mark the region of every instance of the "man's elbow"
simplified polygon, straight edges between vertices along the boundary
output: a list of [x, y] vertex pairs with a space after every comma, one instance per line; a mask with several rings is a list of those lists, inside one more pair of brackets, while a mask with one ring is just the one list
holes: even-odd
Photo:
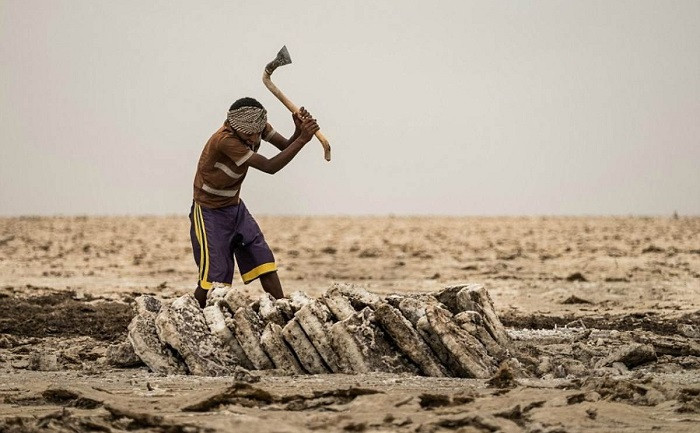
[[254, 161], [251, 166], [261, 172], [268, 174], [275, 174], [282, 167], [277, 167], [277, 164], [270, 160], [264, 160], [260, 161]]
[[267, 174], [273, 175], [277, 173], [282, 167], [279, 167], [274, 164], [266, 164], [262, 169], [263, 172]]

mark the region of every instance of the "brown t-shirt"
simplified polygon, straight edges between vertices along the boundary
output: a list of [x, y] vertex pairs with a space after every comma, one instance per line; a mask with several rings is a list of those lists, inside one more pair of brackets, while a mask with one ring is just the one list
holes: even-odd
[[[194, 200], [203, 207], [216, 208], [238, 204], [241, 186], [248, 169], [248, 160], [258, 149], [259, 145], [255, 148], [251, 148], [236, 137], [228, 122], [224, 122], [224, 125], [215, 132], [205, 145], [199, 160], [194, 180]], [[263, 131], [262, 136], [267, 141], [276, 132], [268, 122]]]

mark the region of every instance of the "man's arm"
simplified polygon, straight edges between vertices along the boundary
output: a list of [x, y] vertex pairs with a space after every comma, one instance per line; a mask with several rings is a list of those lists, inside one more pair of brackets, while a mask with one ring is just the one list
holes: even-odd
[[274, 146], [281, 151], [285, 149], [294, 141], [298, 138], [298, 131], [294, 131], [296, 132], [288, 139], [287, 139], [276, 131], [273, 136], [268, 139], [268, 142]]
[[299, 111], [298, 115], [293, 114], [292, 116], [295, 126], [295, 130], [292, 136], [288, 139], [276, 132], [267, 141], [273, 145], [281, 151], [285, 149], [293, 142], [297, 139], [301, 131], [300, 132], [301, 119], [308, 117], [312, 117], [308, 111], [302, 106]]
[[[269, 159], [255, 152], [246, 162], [252, 167], [269, 174], [275, 174], [289, 163], [304, 146], [305, 144], [309, 142], [316, 132], [320, 129], [315, 119], [310, 116], [304, 117], [300, 114], [294, 114], [299, 117], [298, 135], [295, 130], [296, 138], [290, 142], [276, 155]], [[295, 125], [297, 120], [295, 117]]]

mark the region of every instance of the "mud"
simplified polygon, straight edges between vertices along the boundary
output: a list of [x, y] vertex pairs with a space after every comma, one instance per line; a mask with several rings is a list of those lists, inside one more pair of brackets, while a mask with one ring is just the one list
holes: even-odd
[[16, 336], [42, 338], [56, 336], [70, 337], [87, 336], [106, 341], [114, 341], [122, 338], [133, 315], [132, 308], [129, 304], [90, 297], [78, 299], [75, 291], [49, 291], [49, 293], [29, 297], [15, 294], [6, 288], [0, 294], [0, 334], [10, 334]]
[[505, 326], [520, 329], [554, 329], [559, 327], [576, 326], [590, 328], [625, 331], [640, 330], [649, 331], [659, 335], [685, 335], [689, 329], [700, 329], [700, 311], [670, 316], [651, 311], [614, 315], [589, 315], [583, 316], [579, 313], [560, 316], [533, 314], [526, 315], [510, 312], [501, 315], [501, 320]]

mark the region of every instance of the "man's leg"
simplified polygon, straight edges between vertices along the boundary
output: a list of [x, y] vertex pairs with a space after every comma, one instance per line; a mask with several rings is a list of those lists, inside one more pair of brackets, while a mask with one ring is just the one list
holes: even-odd
[[199, 267], [199, 276], [198, 285], [194, 293], [194, 297], [203, 309], [206, 304], [207, 296], [213, 282], [223, 283], [230, 285], [233, 277], [233, 258], [231, 257], [229, 240], [233, 231], [233, 220], [230, 215], [227, 208], [215, 209], [206, 209], [195, 203], [191, 217], [192, 225], [191, 233], [193, 249], [195, 260]]
[[259, 278], [264, 291], [268, 293], [277, 299], [284, 298], [282, 287], [277, 272], [274, 256], [265, 239], [256, 221], [248, 211], [243, 202], [241, 202], [239, 211], [237, 233], [234, 247], [234, 253], [243, 282], [247, 284]]
[[274, 298], [279, 299], [283, 298], [284, 296], [280, 280], [276, 271], [264, 274], [259, 277], [263, 290], [273, 296]]
[[[200, 242], [201, 236], [200, 234], [198, 220], [196, 222], [194, 217], [199, 215], [195, 210], [195, 204], [193, 203], [190, 211], [189, 218], [191, 223], [190, 230], [190, 234], [194, 259], [197, 266], [200, 270], [198, 275], [201, 279], [201, 265], [203, 245]], [[198, 281], [197, 289], [195, 289], [194, 296], [202, 308], [205, 305], [207, 296], [207, 291], [201, 288]]]

